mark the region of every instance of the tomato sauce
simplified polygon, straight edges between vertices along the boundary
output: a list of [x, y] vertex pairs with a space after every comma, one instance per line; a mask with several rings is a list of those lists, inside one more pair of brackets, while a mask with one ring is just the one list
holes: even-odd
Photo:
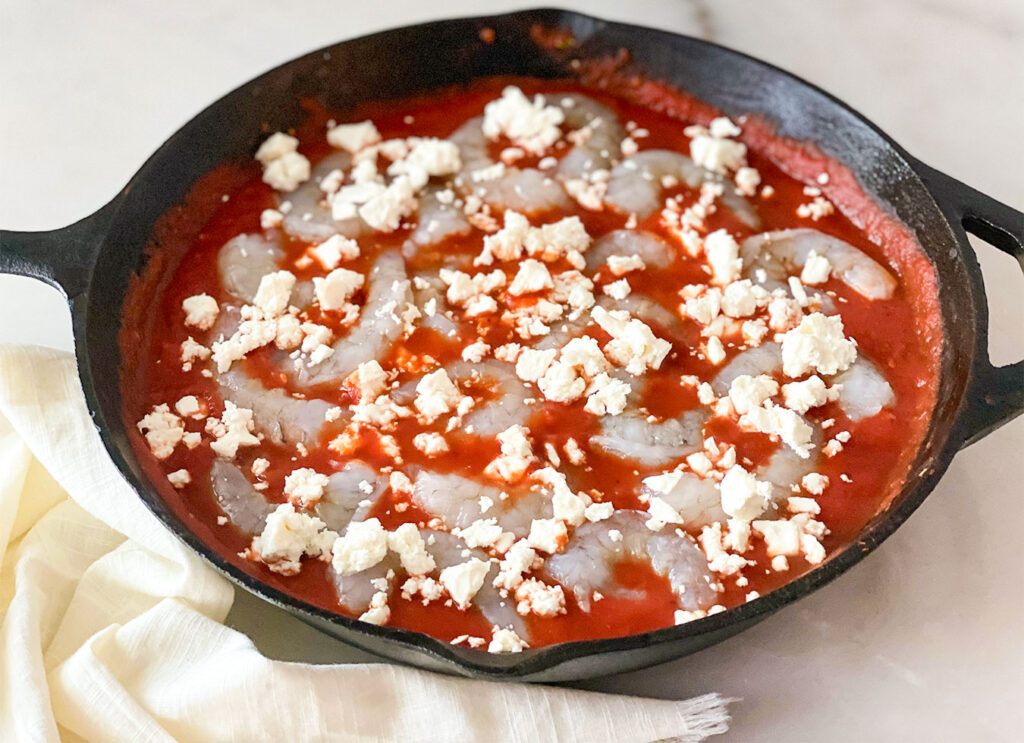
[[[764, 231], [808, 225], [848, 242], [889, 268], [900, 280], [892, 299], [868, 301], [834, 278], [819, 288], [834, 298], [848, 334], [878, 364], [895, 392], [896, 404], [861, 422], [850, 421], [835, 402], [808, 411], [807, 419], [834, 422], [824, 433], [851, 432], [851, 442], [836, 456], [823, 459], [816, 470], [831, 480], [818, 517], [831, 531], [822, 541], [829, 554], [848, 544], [898, 491], [925, 429], [934, 400], [940, 334], [932, 269], [906, 230], [866, 196], [847, 169], [807, 146], [777, 138], [763, 121], [740, 119], [748, 161], [774, 193], [752, 197]], [[275, 206], [274, 194], [253, 164], [227, 165], [203, 179], [186, 205], [168, 216], [154, 233], [153, 264], [129, 297], [123, 329], [125, 417], [131, 427], [154, 406], [196, 394], [214, 417], [224, 410], [216, 381], [197, 372], [181, 372], [180, 345], [194, 330], [182, 325], [182, 300], [203, 292], [222, 302], [230, 300], [218, 281], [217, 254], [223, 244], [240, 233], [260, 233], [260, 211]], [[322, 134], [332, 115], [347, 122], [371, 118], [385, 139], [412, 136], [445, 137], [513, 82], [527, 94], [583, 93], [649, 132], [640, 145], [689, 152], [685, 125], [708, 122], [715, 112], [704, 104], [659, 84], [594, 66], [581, 72], [582, 82], [496, 78], [400, 103], [368, 104], [355, 111], [329, 112], [309, 102], [307, 119], [296, 127], [301, 152], [314, 164], [332, 151]], [[217, 520], [222, 514], [212, 495], [208, 477], [214, 457], [208, 446], [178, 447], [168, 459], [156, 462], [140, 436], [136, 442], [142, 460], [169, 506], [204, 541], [235, 566], [282, 591], [327, 610], [341, 612], [325, 563], [307, 558], [299, 575], [285, 577], [241, 556], [251, 539]], [[566, 614], [553, 618], [527, 617], [533, 646], [630, 634], [672, 625], [676, 601], [666, 580], [638, 562], [618, 564], [615, 576], [631, 596], [606, 595], [584, 612], [566, 589]], [[305, 454], [266, 442], [256, 449], [240, 449], [236, 462], [245, 473], [258, 455], [272, 463], [261, 477], [268, 501], [281, 503], [285, 476], [298, 466], [332, 473], [354, 456], [387, 473], [396, 466], [377, 438], [368, 434], [345, 456], [325, 445], [344, 429], [343, 422], [325, 424], [321, 445]], [[686, 374], [709, 380], [719, 368], [693, 352], [701, 343], [698, 326], [685, 320], [671, 328], [651, 327], [674, 346], [658, 373], [651, 373], [642, 403], [651, 414], [670, 418], [699, 405], [695, 388], [679, 382]], [[560, 464], [577, 488], [621, 508], [645, 508], [638, 498], [638, 481], [662, 468], [642, 468], [589, 447], [584, 465]], [[460, 324], [457, 339], [421, 327], [390, 351], [383, 363], [412, 369], [428, 355], [439, 365], [458, 359], [464, 346], [480, 337], [494, 346], [517, 339], [493, 319]], [[446, 434], [452, 451], [430, 459], [412, 445], [413, 436], [427, 429], [444, 433], [443, 420], [427, 428], [412, 419], [399, 421], [394, 434], [408, 466], [420, 465], [440, 472], [479, 473], [498, 453], [498, 443], [455, 432]], [[449, 641], [461, 635], [489, 637], [489, 625], [478, 611], [398, 599], [393, 590], [390, 623]], [[570, 436], [583, 446], [598, 432], [597, 417], [582, 413], [582, 404], [539, 403], [529, 423], [538, 452]], [[751, 590], [764, 594], [811, 568], [801, 557], [791, 558], [788, 572], [771, 571], [762, 543], [756, 542], [744, 556], [758, 563], [744, 572], [745, 583], [726, 578], [718, 602], [727, 607], [742, 603]], [[699, 261], [675, 261], [668, 269], [631, 274], [633, 290], [675, 309], [682, 286], [709, 280]], [[353, 403], [351, 390], [333, 384], [300, 390], [274, 365], [271, 350], [260, 349], [239, 364], [268, 387], [278, 387], [346, 407]], [[715, 418], [704, 434], [736, 447], [737, 460], [750, 469], [764, 463], [780, 444]], [[371, 512], [388, 530], [408, 521], [425, 527], [432, 517], [389, 489]], [[578, 215], [593, 238], [626, 225], [627, 215], [575, 206], [569, 211], [530, 220], [535, 224]], [[409, 270], [436, 265], [438, 254], [478, 254], [481, 237], [475, 230], [469, 237], [453, 237], [409, 260]], [[819, 186], [838, 209], [814, 223], [795, 217], [797, 207], [808, 200], [803, 188], [828, 172], [828, 184]], [[410, 231], [358, 238], [363, 253], [344, 267], [366, 274], [380, 250], [402, 246]], [[311, 245], [286, 236], [282, 263], [301, 280], [323, 273], [296, 263]], [[756, 232], [722, 207], [706, 218], [707, 233], [724, 227], [739, 241]], [[191, 473], [192, 483], [181, 491], [171, 489], [163, 475], [183, 467]], [[678, 244], [655, 213], [636, 226]], [[345, 335], [332, 313], [321, 313], [313, 306], [309, 318]], [[616, 278], [603, 272], [595, 276], [595, 291]], [[603, 343], [609, 338], [595, 324], [587, 332]], [[185, 420], [188, 431], [203, 431], [201, 422]], [[516, 165], [535, 166], [539, 158], [527, 156]], [[739, 350], [726, 342], [726, 364]], [[506, 143], [493, 143], [491, 155], [496, 157]], [[571, 267], [554, 263], [551, 273]], [[682, 186], [664, 194], [688, 193]]]

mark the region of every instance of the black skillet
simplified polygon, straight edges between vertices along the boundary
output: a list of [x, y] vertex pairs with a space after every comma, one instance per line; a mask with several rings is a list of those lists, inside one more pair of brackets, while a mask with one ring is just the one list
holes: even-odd
[[[211, 105], [164, 143], [109, 205], [71, 227], [44, 233], [0, 232], [0, 271], [36, 277], [62, 290], [71, 307], [79, 372], [94, 422], [114, 463], [154, 513], [184, 541], [237, 583], [337, 638], [388, 658], [425, 668], [472, 677], [542, 681], [578, 679], [640, 668], [692, 653], [743, 630], [843, 573], [892, 533], [925, 500], [957, 451], [1021, 413], [1024, 408], [1024, 362], [995, 368], [987, 358], [987, 309], [980, 268], [964, 231], [968, 231], [1024, 263], [1024, 215], [917, 161], [876, 127], [840, 101], [800, 79], [763, 62], [702, 40], [546, 8], [493, 17], [441, 21], [378, 33], [313, 52], [262, 75]], [[144, 269], [152, 225], [164, 212], [181, 201], [199, 177], [224, 162], [250, 160], [263, 132], [286, 129], [303, 121], [300, 99], [314, 98], [330, 109], [343, 109], [359, 102], [403, 98], [484, 76], [510, 74], [548, 78], [572, 76], [571, 60], [613, 56], [628, 48], [633, 65], [650, 78], [667, 82], [733, 115], [756, 112], [777, 125], [779, 135], [811, 143], [852, 170], [867, 193], [914, 231], [937, 273], [944, 334], [938, 400], [905, 486], [890, 506], [872, 520], [853, 543], [804, 576], [743, 606], [680, 626], [623, 638], [567, 644], [510, 655], [494, 655], [456, 647], [415, 632], [361, 623], [320, 610], [273, 589], [231, 565], [198, 540], [166, 506], [135, 455], [122, 415], [118, 334], [129, 276]], [[570, 31], [576, 43], [563, 50], [540, 49], [530, 35], [535, 24]], [[481, 40], [481, 30], [494, 29], [493, 44]]]

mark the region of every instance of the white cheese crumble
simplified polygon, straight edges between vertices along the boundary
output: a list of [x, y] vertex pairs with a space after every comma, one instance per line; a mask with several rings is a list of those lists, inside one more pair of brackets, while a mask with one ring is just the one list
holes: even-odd
[[770, 403], [762, 407], [752, 408], [739, 419], [739, 424], [744, 427], [770, 435], [777, 435], [802, 458], [808, 458], [813, 447], [812, 439], [813, 429], [799, 414], [791, 410]]
[[444, 369], [440, 369], [426, 375], [420, 380], [416, 387], [417, 396], [414, 404], [416, 408], [428, 423], [456, 408], [463, 398], [457, 387]]
[[708, 264], [711, 269], [714, 283], [722, 285], [727, 285], [739, 279], [742, 268], [742, 261], [739, 254], [739, 246], [735, 239], [724, 229], [720, 229], [708, 234], [704, 241], [704, 250]]
[[332, 270], [326, 277], [313, 277], [316, 296], [321, 308], [328, 311], [340, 310], [346, 307], [350, 298], [363, 286], [365, 279], [363, 274], [342, 268]]
[[182, 489], [191, 482], [191, 475], [187, 469], [179, 469], [168, 474], [167, 479], [175, 489]]
[[808, 255], [800, 275], [800, 279], [804, 284], [813, 285], [825, 283], [829, 278], [832, 268], [831, 264], [826, 256], [820, 255], [815, 251], [811, 250]]
[[488, 652], [493, 653], [517, 653], [528, 647], [525, 641], [522, 640], [513, 629], [506, 629], [495, 626], [492, 631], [492, 638], [488, 646]]
[[326, 524], [318, 518], [296, 511], [292, 504], [285, 503], [277, 506], [275, 510], [267, 516], [265, 527], [260, 535], [253, 540], [252, 549], [273, 571], [286, 575], [292, 575], [298, 573], [301, 567], [301, 558], [305, 555], [313, 557], [321, 557], [330, 553], [331, 545], [337, 538], [337, 534], [326, 528]]
[[414, 446], [425, 455], [429, 457], [435, 457], [440, 455], [449, 451], [449, 446], [446, 440], [442, 434], [435, 432], [423, 432], [416, 435], [413, 440]]
[[518, 424], [509, 427], [497, 435], [497, 439], [500, 445], [500, 455], [490, 462], [485, 469], [486, 475], [508, 482], [514, 482], [520, 479], [535, 459], [533, 452], [528, 429]]
[[219, 314], [219, 306], [214, 298], [206, 294], [201, 294], [187, 297], [182, 303], [182, 308], [186, 314], [185, 324], [203, 330], [208, 330], [213, 327]]
[[602, 372], [594, 377], [586, 391], [589, 395], [584, 410], [596, 416], [609, 415], [617, 416], [625, 410], [631, 389], [630, 385], [621, 380], [610, 377], [607, 373]]
[[506, 551], [499, 565], [499, 572], [494, 581], [494, 586], [502, 590], [511, 590], [518, 586], [523, 580], [523, 573], [530, 570], [538, 558], [536, 550], [530, 546], [526, 539], [520, 539], [512, 544], [510, 548]]
[[596, 305], [591, 312], [592, 319], [613, 338], [604, 348], [604, 353], [612, 362], [624, 367], [632, 376], [640, 376], [647, 368], [658, 369], [672, 347], [668, 341], [656, 337], [650, 327], [638, 319], [630, 317], [627, 312], [620, 310], [609, 311]]
[[168, 458], [185, 435], [183, 422], [178, 416], [170, 412], [169, 405], [163, 404], [152, 407], [151, 411], [137, 423], [138, 430], [143, 433], [148, 446], [156, 458], [162, 460]]
[[381, 141], [381, 135], [372, 121], [368, 120], [363, 122], [337, 125], [329, 128], [326, 137], [329, 144], [334, 147], [345, 150], [354, 154], [369, 146], [376, 144]]
[[284, 192], [291, 191], [310, 178], [311, 165], [306, 157], [297, 152], [298, 139], [278, 131], [262, 143], [255, 156], [263, 166], [263, 181], [276, 190]]
[[754, 377], [747, 375], [740, 375], [733, 380], [729, 390], [729, 397], [737, 413], [742, 415], [754, 408], [760, 407], [764, 402], [779, 392], [779, 385], [775, 380], [764, 374]]
[[823, 405], [827, 402], [838, 398], [842, 385], [838, 385], [828, 388], [823, 380], [815, 374], [802, 381], [789, 383], [782, 386], [785, 406], [798, 413], [806, 413], [809, 409]]
[[727, 117], [720, 117], [711, 121], [708, 128], [698, 125], [686, 127], [684, 133], [691, 137], [690, 146], [691, 157], [697, 165], [722, 175], [737, 170], [745, 164], [746, 147], [743, 143], [727, 138], [739, 134], [740, 130]]
[[524, 616], [531, 614], [542, 617], [552, 617], [566, 613], [564, 592], [560, 585], [547, 585], [534, 577], [522, 582], [515, 590], [515, 597], [517, 602], [516, 609], [518, 613]]
[[318, 503], [322, 497], [325, 489], [330, 482], [326, 475], [318, 473], [313, 468], [297, 468], [285, 477], [284, 493], [288, 498], [289, 502], [297, 507], [308, 509]]
[[722, 508], [730, 517], [744, 521], [749, 521], [762, 514], [769, 503], [772, 490], [771, 482], [758, 481], [755, 476], [739, 465], [734, 465], [723, 478], [720, 484]]
[[813, 371], [821, 374], [830, 375], [843, 371], [849, 367], [857, 357], [856, 342], [845, 337], [842, 319], [838, 316], [828, 316], [817, 312], [805, 316], [797, 327], [785, 333], [782, 340], [783, 373], [790, 377], [797, 378]]
[[489, 102], [485, 107], [482, 129], [484, 134], [490, 139], [495, 140], [504, 135], [521, 148], [534, 154], [540, 155], [561, 137], [559, 126], [564, 120], [564, 112], [556, 106], [547, 105], [544, 96], [536, 95], [532, 103], [517, 86], [508, 86], [503, 90], [501, 98]]
[[320, 263], [323, 268], [330, 271], [336, 268], [342, 260], [352, 260], [360, 255], [360, 247], [356, 241], [337, 233], [308, 251]]
[[445, 588], [457, 606], [463, 610], [468, 608], [473, 598], [483, 585], [486, 576], [490, 569], [490, 563], [476, 558], [471, 558], [466, 562], [448, 567], [441, 571], [439, 581]]
[[382, 625], [388, 622], [391, 614], [390, 609], [387, 603], [388, 595], [385, 591], [376, 591], [372, 596], [368, 609], [358, 617], [359, 620], [365, 622], [377, 625]]
[[567, 532], [565, 523], [557, 519], [534, 519], [531, 523], [531, 527], [526, 540], [528, 545], [534, 549], [552, 554], [557, 553], [566, 540]]
[[254, 299], [253, 304], [269, 317], [279, 316], [287, 309], [292, 291], [296, 281], [295, 276], [291, 273], [283, 270], [264, 275], [261, 279]]
[[389, 548], [398, 555], [404, 569], [411, 575], [424, 575], [432, 571], [436, 566], [434, 559], [427, 551], [425, 542], [416, 526], [411, 523], [406, 523], [399, 526], [395, 531], [388, 533], [387, 540]]
[[550, 273], [544, 264], [534, 259], [527, 259], [521, 262], [517, 273], [507, 290], [510, 295], [517, 296], [548, 290], [554, 287]]
[[259, 436], [254, 435], [255, 427], [252, 410], [238, 407], [230, 401], [225, 401], [225, 408], [219, 421], [211, 418], [206, 421], [207, 432], [212, 434], [216, 439], [209, 445], [216, 454], [226, 459], [232, 459], [236, 456], [238, 448], [244, 446], [257, 446], [260, 442]]
[[801, 485], [805, 490], [813, 495], [822, 495], [829, 484], [829, 477], [813, 472], [804, 476], [801, 481]]
[[365, 521], [350, 523], [342, 536], [337, 537], [331, 550], [333, 567], [340, 575], [349, 575], [366, 570], [378, 564], [385, 558], [388, 548], [388, 536], [378, 519], [372, 518]]

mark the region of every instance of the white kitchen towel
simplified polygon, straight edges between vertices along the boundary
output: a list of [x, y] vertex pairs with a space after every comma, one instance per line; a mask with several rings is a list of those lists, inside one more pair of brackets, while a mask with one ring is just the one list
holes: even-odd
[[538, 686], [467, 681], [387, 664], [310, 665], [270, 660], [259, 653], [246, 636], [221, 624], [234, 597], [229, 583], [175, 538], [144, 506], [107, 457], [88, 413], [71, 355], [39, 348], [0, 345], [0, 721], [0, 742], [127, 741], [403, 741], [589, 741], [698, 741], [727, 729], [726, 701], [714, 693], [685, 701], [654, 700]]

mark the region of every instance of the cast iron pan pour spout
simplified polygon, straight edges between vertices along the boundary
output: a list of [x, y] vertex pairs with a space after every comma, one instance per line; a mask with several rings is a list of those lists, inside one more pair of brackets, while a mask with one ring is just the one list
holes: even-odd
[[[1024, 215], [915, 160], [869, 121], [824, 91], [766, 63], [702, 40], [553, 9], [538, 9], [487, 17], [452, 19], [385, 31], [309, 53], [260, 76], [206, 108], [160, 147], [112, 202], [87, 218], [62, 229], [39, 233], [0, 231], [0, 272], [37, 278], [63, 291], [71, 307], [78, 367], [89, 410], [112, 461], [154, 514], [175, 534], [233, 581], [336, 638], [396, 661], [463, 676], [505, 680], [564, 681], [638, 669], [683, 656], [730, 637], [842, 574], [896, 529], [925, 499], [957, 451], [1024, 412], [1024, 362], [994, 368], [987, 356], [988, 317], [980, 269], [965, 234], [971, 232], [1024, 263]], [[573, 77], [573, 60], [614, 58], [625, 48], [637, 73], [678, 87], [730, 114], [756, 113], [777, 124], [780, 136], [810, 142], [852, 170], [868, 194], [913, 229], [936, 272], [944, 331], [939, 394], [927, 439], [898, 499], [864, 528], [856, 542], [837, 550], [824, 564], [755, 601], [684, 625], [626, 637], [564, 644], [510, 655], [489, 655], [397, 628], [368, 625], [313, 607], [269, 586], [224, 560], [170, 510], [132, 446], [132, 433], [122, 416], [120, 324], [130, 278], [145, 268], [153, 223], [180, 203], [204, 174], [223, 163], [251, 160], [261, 129], [285, 129], [301, 121], [300, 99], [313, 98], [332, 110], [371, 100], [400, 99], [490, 75]], [[572, 34], [568, 46], [539, 44], [537, 30]]]

